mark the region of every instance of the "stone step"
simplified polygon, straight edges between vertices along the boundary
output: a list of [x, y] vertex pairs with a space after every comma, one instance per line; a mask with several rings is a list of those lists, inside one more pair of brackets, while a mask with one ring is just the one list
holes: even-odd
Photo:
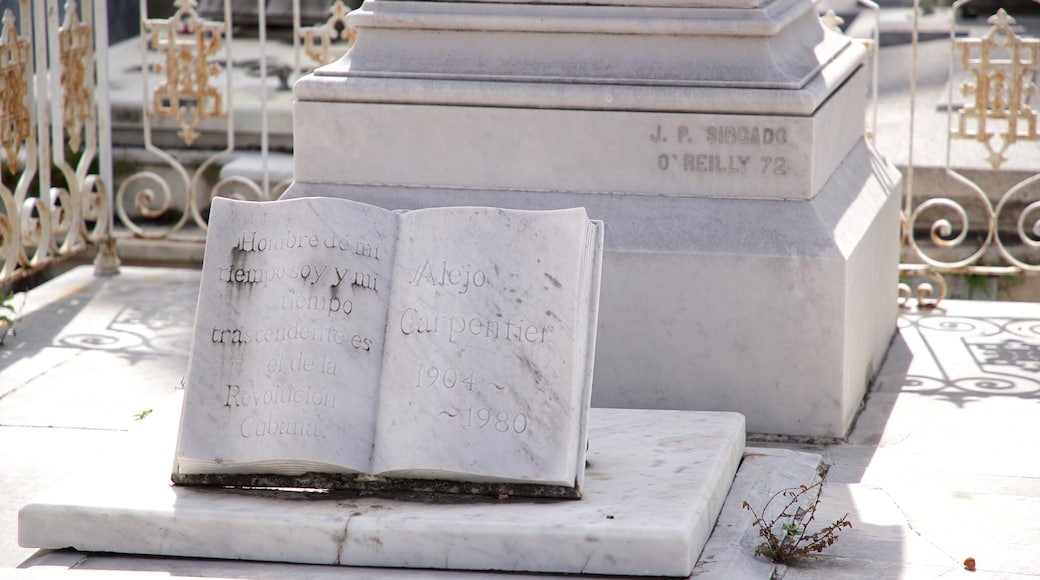
[[489, 502], [454, 500], [407, 501], [386, 497], [279, 490], [235, 492], [170, 485], [169, 475], [180, 402], [176, 400], [152, 414], [123, 458], [51, 488], [19, 511], [19, 542], [22, 546], [53, 549], [71, 546], [81, 550], [149, 555], [362, 566], [606, 574], [686, 576], [691, 572], [721, 510], [744, 451], [744, 418], [738, 414], [640, 410], [594, 409], [590, 419], [590, 451], [583, 498], [577, 501], [543, 502], [507, 499]]
[[[268, 559], [282, 559], [284, 551], [300, 562], [320, 548], [312, 527], [323, 510], [363, 512], [371, 508], [380, 525], [361, 533], [362, 526], [352, 525], [348, 532], [353, 544], [365, 542], [366, 534], [388, 535], [400, 503], [384, 498], [304, 498], [273, 500], [260, 491], [245, 497], [231, 492], [175, 490], [172, 500], [169, 482], [153, 469], [165, 463], [156, 460], [155, 439], [170, 439], [171, 418], [176, 419], [177, 396], [169, 406], [160, 409], [139, 426], [134, 455], [124, 458], [124, 467], [54, 487], [22, 510], [20, 535], [22, 544], [37, 544], [42, 536], [49, 536], [53, 545], [72, 543], [103, 554], [67, 550], [43, 551], [27, 561], [13, 578], [92, 578], [114, 573], [113, 578], [146, 579], [170, 574], [206, 578], [278, 578], [303, 575], [317, 579], [343, 575], [342, 567], [246, 561], [251, 553], [262, 554]], [[711, 534], [701, 548], [692, 576], [709, 579], [771, 579], [783, 569], [753, 553], [761, 539], [750, 512], [741, 507], [745, 501], [760, 511], [773, 494], [817, 481], [821, 463], [820, 455], [778, 448], [745, 448], [737, 473], [722, 474], [724, 501]], [[593, 510], [609, 525], [625, 525], [626, 514], [634, 517], [656, 501], [667, 511], [685, 512], [686, 501], [669, 495], [667, 482], [655, 479], [654, 491], [634, 494], [607, 510], [594, 497], [572, 502], [514, 506], [553, 519], [552, 511]], [[422, 577], [462, 580], [504, 577], [494, 572], [362, 567], [354, 570], [365, 578], [410, 580]], [[652, 507], [646, 514], [657, 522], [647, 529], [631, 521], [635, 528], [618, 536], [626, 545], [652, 529], [657, 542], [665, 542], [668, 516]], [[436, 550], [464, 546], [459, 555], [484, 553], [474, 543], [488, 540], [472, 534], [457, 542], [437, 534], [421, 541]], [[162, 558], [188, 550], [212, 552], [213, 542], [233, 551], [204, 555], [218, 559]], [[474, 505], [460, 507], [470, 515], [454, 523], [462, 528], [477, 525], [486, 533], [490, 522], [475, 515]], [[520, 550], [526, 540], [514, 517], [510, 518], [508, 545]], [[702, 445], [705, 439], [695, 436], [699, 448], [715, 448], [704, 456], [730, 453], [732, 446]], [[431, 510], [422, 502], [406, 508], [416, 512], [409, 521], [427, 518]], [[162, 535], [127, 533], [137, 522], [146, 523], [151, 530], [163, 530]], [[655, 551], [634, 550], [635, 561], [653, 563]], [[103, 506], [105, 497], [118, 498], [120, 518], [112, 519], [112, 506]], [[623, 560], [623, 554], [603, 547], [600, 557]], [[505, 501], [475, 511], [508, 511]], [[278, 532], [288, 526], [313, 530], [295, 535]], [[684, 453], [689, 461], [697, 462], [699, 471], [716, 469]], [[716, 442], [708, 433], [723, 424], [709, 420], [704, 435]], [[256, 504], [252, 512], [236, 509], [240, 502]], [[137, 557], [133, 552], [161, 552], [158, 557]], [[439, 509], [454, 509], [442, 501], [432, 503]], [[150, 450], [151, 459], [143, 460], [137, 454]], [[686, 412], [685, 417], [720, 415]], [[594, 526], [586, 525], [582, 534], [594, 534]], [[209, 538], [209, 530], [217, 530], [220, 540]], [[159, 550], [141, 549], [146, 544], [160, 546]], [[704, 522], [691, 529], [697, 536]], [[701, 494], [687, 488], [691, 499]], [[632, 412], [615, 409], [618, 417]], [[265, 528], [264, 534], [255, 533], [257, 525]], [[743, 448], [743, 439], [730, 441]], [[528, 577], [514, 572], [508, 578]], [[349, 565], [345, 560], [325, 563]], [[405, 559], [395, 565], [411, 565]], [[242, 525], [242, 535], [233, 532]], [[176, 510], [178, 517], [167, 517]]]

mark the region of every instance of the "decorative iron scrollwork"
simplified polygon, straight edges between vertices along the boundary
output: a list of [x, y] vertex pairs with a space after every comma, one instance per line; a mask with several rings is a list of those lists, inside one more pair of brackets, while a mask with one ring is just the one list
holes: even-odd
[[164, 54], [164, 61], [151, 64], [152, 72], [165, 75], [165, 82], [156, 88], [152, 96], [151, 113], [156, 116], [172, 118], [180, 128], [178, 134], [189, 147], [199, 138], [199, 124], [208, 119], [221, 119], [226, 117], [221, 90], [211, 84], [211, 79], [221, 74], [223, 67], [209, 60], [220, 51], [227, 32], [227, 23], [207, 21], [201, 18], [196, 11], [197, 0], [176, 0], [173, 5], [178, 9], [169, 19], [148, 19], [143, 22], [143, 33], [147, 36], [150, 49]]
[[20, 35], [16, 25], [14, 13], [5, 9], [0, 37], [0, 138], [6, 157], [8, 168], [13, 174], [18, 171], [20, 154], [26, 142], [32, 138], [32, 118], [29, 101], [29, 84], [27, 79], [31, 78], [32, 54], [32, 46], [29, 39]]
[[[961, 92], [972, 100], [961, 109], [953, 135], [958, 138], [972, 139], [982, 143], [989, 153], [988, 161], [994, 169], [999, 169], [1008, 158], [1005, 154], [1009, 147], [1018, 141], [1038, 141], [1037, 114], [1027, 103], [1036, 88], [1032, 79], [1040, 64], [1040, 40], [1021, 38], [1010, 28], [1016, 21], [1002, 8], [987, 20], [993, 26], [982, 37], [958, 39], [955, 44], [961, 67], [970, 74], [972, 80], [961, 85]], [[999, 136], [999, 144], [993, 143]]]
[[[932, 290], [938, 303], [945, 295], [944, 274], [975, 276], [1007, 276], [1040, 271], [1036, 256], [1040, 245], [1040, 203], [1035, 196], [1040, 187], [1040, 175], [1034, 174], [1002, 192], [984, 190], [985, 184], [952, 164], [952, 143], [959, 139], [975, 141], [985, 148], [985, 162], [996, 172], [1008, 161], [1011, 148], [1018, 142], [1040, 140], [1037, 129], [1037, 113], [1028, 103], [1036, 88], [1033, 79], [1040, 67], [1040, 40], [1021, 36], [1014, 31], [1015, 20], [1002, 8], [987, 20], [989, 28], [976, 37], [955, 38], [957, 12], [971, 0], [957, 0], [950, 9], [949, 84], [947, 90], [947, 127], [943, 195], [916, 200], [913, 189], [913, 115], [911, 111], [910, 136], [911, 147], [904, 200], [904, 249], [912, 250], [914, 264], [901, 264], [901, 273], [929, 278], [917, 287]], [[962, 105], [953, 101], [958, 69], [968, 78], [959, 85], [961, 94], [969, 99]], [[902, 304], [914, 294], [905, 284], [900, 290]], [[913, 112], [916, 86], [912, 81], [910, 107]], [[915, 235], [928, 241], [922, 244]], [[923, 305], [933, 300], [926, 296]]]
[[93, 44], [94, 34], [93, 28], [79, 17], [76, 0], [70, 0], [66, 3], [65, 22], [59, 31], [60, 56], [62, 67], [61, 83], [63, 90], [64, 127], [67, 134], [69, 147], [74, 152], [79, 152], [81, 146], [83, 127], [89, 121], [94, 120], [94, 100], [92, 94], [94, 83], [87, 71], [92, 71], [94, 52]]
[[334, 41], [346, 40], [348, 44], [353, 42], [354, 31], [348, 24], [346, 18], [351, 9], [343, 0], [334, 0], [328, 10], [330, 17], [323, 23], [313, 26], [300, 28], [297, 33], [298, 37], [303, 41], [303, 49], [306, 55], [319, 66], [325, 65], [342, 56], [342, 52], [332, 53], [332, 45]]
[[926, 266], [904, 265], [900, 266], [900, 282], [898, 288], [898, 302], [901, 307], [909, 307], [913, 300], [917, 307], [929, 309], [937, 306], [946, 297], [948, 286], [942, 274]]

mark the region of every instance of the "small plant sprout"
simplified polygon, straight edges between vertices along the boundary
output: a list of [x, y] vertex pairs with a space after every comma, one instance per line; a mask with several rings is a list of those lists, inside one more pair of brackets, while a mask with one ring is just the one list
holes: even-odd
[[[838, 533], [841, 529], [853, 527], [846, 514], [834, 522], [812, 533], [809, 532], [809, 526], [813, 523], [820, 500], [819, 493], [824, 481], [821, 477], [821, 480], [811, 485], [783, 490], [771, 496], [762, 508], [761, 515], [745, 500], [742, 507], [750, 512], [755, 518], [754, 524], [764, 541], [755, 549], [755, 554], [763, 556], [778, 564], [791, 564], [803, 559], [813, 557], [838, 541]], [[777, 515], [768, 521], [764, 519], [769, 511], [770, 505], [779, 498], [786, 503]], [[803, 508], [803, 503], [809, 504]]]
[[13, 333], [15, 322], [16, 309], [13, 303], [14, 295], [13, 291], [6, 294], [0, 294], [0, 344], [1, 346], [8, 332]]

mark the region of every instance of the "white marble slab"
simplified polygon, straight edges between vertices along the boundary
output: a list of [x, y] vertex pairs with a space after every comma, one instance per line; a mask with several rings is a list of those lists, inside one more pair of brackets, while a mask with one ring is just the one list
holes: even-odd
[[[454, 187], [597, 193], [792, 200], [813, 199], [863, 135], [863, 118], [848, 113], [864, 109], [866, 73], [862, 71], [849, 79], [847, 88], [834, 95], [812, 116], [754, 114], [750, 115], [665, 112], [601, 111], [387, 104], [297, 100], [295, 104], [295, 134], [308, 136], [295, 142], [297, 181], [367, 183], [419, 187]], [[367, 146], [338, 148], [336, 156], [326, 154], [347, 134]]]
[[[330, 195], [398, 208], [475, 204], [529, 209], [582, 206], [607, 229], [593, 406], [738, 411], [746, 415], [750, 431], [804, 436], [843, 437], [895, 330], [894, 286], [899, 234], [899, 175], [863, 138], [866, 76], [863, 47], [823, 27], [809, 0], [778, 0], [751, 6], [738, 2], [663, 4], [652, 0], [590, 5], [534, 2], [421, 2], [372, 0], [350, 17], [359, 34], [348, 56], [295, 83], [296, 180], [285, 196]], [[345, 134], [366, 147], [342, 147]]]
[[580, 490], [585, 461], [587, 414], [591, 393], [602, 235], [602, 229], [591, 224], [582, 208], [550, 212], [520, 212], [495, 208], [442, 208], [402, 213], [391, 292], [371, 472], [388, 476], [540, 484]]
[[[488, 495], [580, 494], [592, 376], [603, 228], [589, 221], [583, 208], [544, 212], [472, 207], [427, 209], [401, 213], [341, 199], [319, 197], [262, 203], [214, 199], [177, 452], [176, 482], [188, 483], [377, 489], [426, 489], [433, 479], [493, 484]], [[255, 482], [271, 473], [281, 478]]]
[[292, 203], [264, 204], [216, 199], [212, 209], [188, 373], [179, 453], [185, 473], [204, 473], [228, 466], [232, 468], [266, 462], [271, 472], [298, 473], [311, 469], [344, 467], [365, 470], [370, 455], [387, 312], [387, 297], [398, 219], [395, 213], [359, 203], [323, 204], [301, 199]]
[[317, 70], [315, 75], [435, 78], [475, 81], [503, 80], [554, 83], [562, 82], [799, 89], [836, 55], [854, 46], [849, 38], [824, 28], [808, 0], [774, 0], [763, 6], [738, 5], [706, 7], [690, 3], [662, 6], [647, 2], [633, 5], [477, 2], [429, 2], [369, 0], [347, 17], [357, 36], [348, 54], [339, 61]]
[[[596, 5], [619, 6], [664, 7], [689, 7], [712, 8], [744, 8], [759, 7], [770, 0], [597, 0]], [[573, 0], [538, 0], [538, 3], [547, 4], [574, 4]], [[512, 0], [467, 0], [471, 2], [504, 3], [512, 3]], [[450, 0], [427, 0], [431, 1], [442, 2]]]
[[238, 491], [176, 487], [167, 481], [176, 428], [176, 411], [148, 421], [150, 429], [135, 439], [136, 444], [116, 466], [99, 465], [89, 473], [77, 475], [43, 493], [19, 513], [19, 543], [25, 547], [52, 548], [72, 547], [87, 551], [344, 565], [485, 570], [683, 576], [690, 574], [722, 506], [743, 452], [744, 422], [741, 414], [594, 409], [591, 416], [589, 462], [584, 499], [571, 501], [422, 501], [342, 495]]
[[285, 195], [334, 195], [398, 208], [475, 204], [529, 208], [584, 206], [592, 218], [603, 220], [607, 229], [592, 406], [737, 411], [746, 416], [750, 432], [832, 437], [845, 435], [870, 380], [882, 362], [895, 329], [897, 306], [892, 293], [897, 281], [899, 226], [899, 173], [861, 139], [814, 199], [805, 202], [697, 197], [617, 195], [451, 188], [432, 190], [352, 184], [316, 184], [297, 181]]

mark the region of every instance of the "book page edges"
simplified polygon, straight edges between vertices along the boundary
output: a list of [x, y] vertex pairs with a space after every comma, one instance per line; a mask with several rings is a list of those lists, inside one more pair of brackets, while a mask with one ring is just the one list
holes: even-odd
[[583, 372], [585, 380], [581, 403], [581, 417], [575, 469], [575, 487], [579, 494], [583, 488], [588, 446], [588, 426], [594, 377], [595, 356], [597, 333], [604, 236], [604, 222], [600, 220], [590, 220], [591, 248], [592, 253], [589, 276], [587, 281], [586, 308], [587, 335], [583, 354], [585, 365]]
[[340, 465], [315, 461], [304, 461], [289, 459], [274, 459], [246, 462], [220, 462], [208, 459], [202, 460], [195, 460], [179, 458], [175, 462], [174, 476], [220, 474], [229, 475], [233, 474], [240, 475], [273, 474], [291, 476], [296, 476], [311, 472], [334, 473], [342, 474], [359, 473], [358, 470]]

